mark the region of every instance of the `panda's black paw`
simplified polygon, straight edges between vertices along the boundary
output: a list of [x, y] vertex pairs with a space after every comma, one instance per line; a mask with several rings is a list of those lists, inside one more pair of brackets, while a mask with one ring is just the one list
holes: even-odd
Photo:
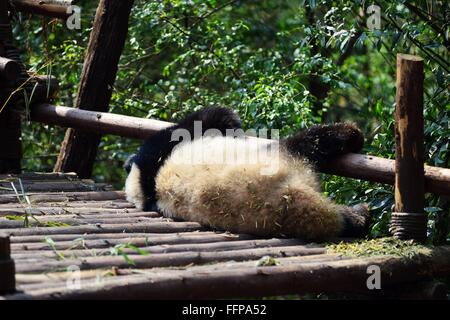
[[160, 213], [160, 210], [158, 206], [157, 205], [156, 201], [146, 201], [144, 205], [144, 206], [143, 210], [146, 211], [156, 212]]
[[344, 220], [344, 227], [341, 236], [346, 237], [359, 237], [357, 238], [365, 237], [369, 233], [371, 222], [371, 217], [369, 208], [367, 204], [363, 203], [352, 207], [345, 207], [342, 212]]

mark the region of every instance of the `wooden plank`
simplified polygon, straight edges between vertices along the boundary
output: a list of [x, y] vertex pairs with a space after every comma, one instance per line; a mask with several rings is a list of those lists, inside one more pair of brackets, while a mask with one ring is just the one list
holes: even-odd
[[[305, 246], [303, 241], [296, 239], [260, 239], [258, 240], [250, 240], [218, 241], [202, 243], [165, 244], [159, 245], [140, 246], [141, 249], [151, 254], [158, 253], [160, 254], [165, 253], [182, 252], [189, 251], [195, 252], [214, 251], [222, 251], [248, 249], [267, 247], [298, 246], [303, 245], [304, 248], [324, 248], [320, 246], [309, 245]], [[59, 255], [54, 252], [39, 250], [41, 251], [15, 251], [13, 258], [19, 263], [24, 263], [20, 260], [34, 259], [43, 260], [47, 259], [49, 260], [62, 259]], [[110, 244], [110, 248], [101, 249], [74, 249], [59, 251], [57, 252], [69, 258], [72, 257], [80, 258], [81, 257], [110, 255], [110, 249], [114, 245]], [[135, 249], [123, 247], [124, 254], [136, 254]], [[128, 242], [122, 242], [123, 245]]]
[[54, 173], [36, 172], [27, 172], [20, 174], [0, 174], [0, 180], [11, 180], [15, 181], [19, 179], [19, 178], [25, 181], [39, 180], [43, 181], [54, 180], [77, 180], [78, 178], [75, 173], [58, 173], [52, 172]]
[[122, 209], [106, 208], [88, 208], [84, 207], [80, 208], [72, 207], [68, 208], [60, 207], [39, 207], [25, 208], [22, 206], [8, 209], [0, 207], [0, 217], [11, 216], [23, 216], [26, 212], [28, 215], [39, 216], [46, 216], [46, 218], [50, 218], [51, 216], [63, 218], [102, 218], [144, 217], [157, 217], [161, 215], [154, 212], [143, 212], [136, 209], [132, 209], [126, 208]]
[[[60, 192], [91, 191], [110, 190], [111, 186], [107, 184], [101, 183], [90, 183], [89, 181], [83, 182], [85, 181], [23, 181], [23, 185], [25, 193], [32, 192], [53, 192], [57, 191]], [[6, 194], [4, 193], [15, 194], [14, 190], [9, 182], [0, 182], [0, 193]], [[20, 192], [19, 182], [15, 182], [14, 184], [17, 190]]]
[[[19, 273], [16, 277], [17, 281], [20, 285], [20, 289], [27, 290], [31, 290], [42, 289], [45, 285], [54, 287], [58, 287], [62, 285], [61, 281], [65, 281], [74, 275], [69, 272], [50, 272], [43, 274], [23, 274]], [[89, 279], [101, 279], [112, 276], [125, 276], [141, 274], [152, 274], [164, 272], [166, 268], [135, 269], [131, 268], [122, 269], [118, 268], [110, 268], [106, 269], [80, 270], [79, 277], [84, 280]], [[238, 262], [234, 261], [220, 262], [212, 264], [171, 268], [170, 270], [187, 270], [199, 272], [210, 272], [216, 270], [229, 270], [247, 268], [253, 268], [257, 265], [257, 261], [252, 260], [250, 261], [242, 261]], [[345, 260], [350, 258], [339, 255], [331, 254], [321, 254], [319, 255], [300, 256], [277, 258], [276, 260], [281, 266], [295, 265], [300, 263], [305, 264], [329, 261]]]
[[[234, 241], [254, 238], [253, 236], [242, 234], [237, 235], [225, 233], [201, 232], [190, 232], [170, 233], [167, 230], [167, 233], [147, 233], [143, 236], [126, 233], [117, 233], [127, 237], [102, 237], [101, 234], [83, 235], [74, 239], [70, 241], [57, 241], [55, 238], [63, 235], [51, 235], [43, 234], [42, 238], [48, 237], [56, 241], [53, 249], [60, 250], [83, 248], [108, 248], [112, 246], [127, 243], [137, 246], [144, 246], [168, 244], [201, 243], [220, 241]], [[17, 243], [13, 242], [11, 245], [15, 253], [21, 250], [31, 251], [32, 250], [53, 250], [45, 243], [39, 243], [33, 242], [27, 243], [21, 242]], [[78, 240], [83, 239], [83, 242]], [[10, 237], [14, 239], [17, 237]]]
[[[66, 234], [52, 235], [51, 239], [57, 242], [67, 241], [71, 241], [82, 238], [86, 240], [98, 240], [119, 239], [123, 239], [140, 238], [145, 239], [146, 236], [153, 236], [161, 234], [137, 233], [103, 233], [101, 234]], [[40, 243], [44, 242], [47, 236], [43, 235], [32, 235], [30, 236], [15, 236], [11, 237], [11, 243], [29, 243], [27, 244], [36, 243]], [[208, 232], [204, 231], [203, 234], [215, 234], [212, 232]]]
[[162, 233], [181, 232], [201, 230], [205, 229], [195, 222], [155, 222], [153, 223], [121, 224], [112, 224], [102, 225], [104, 224], [67, 227], [55, 227], [41, 228], [37, 227], [25, 228], [7, 229], [7, 233], [12, 236], [31, 235], [46, 235], [50, 236], [57, 234], [68, 234], [91, 233], [95, 233], [100, 234], [100, 233], [123, 232], [139, 232]]
[[53, 217], [44, 216], [40, 217], [28, 217], [28, 226], [24, 226], [24, 220], [12, 220], [4, 218], [0, 218], [0, 229], [10, 229], [26, 227], [53, 227], [51, 226], [60, 227], [78, 226], [91, 225], [95, 225], [124, 224], [154, 223], [155, 222], [168, 222], [172, 220], [160, 216], [156, 217], [122, 217], [105, 218], [101, 217], [95, 218], [82, 218], [84, 219], [65, 217]]
[[265, 256], [278, 257], [284, 257], [322, 254], [326, 252], [326, 248], [306, 248], [302, 246], [286, 246], [284, 247], [267, 247], [237, 250], [217, 251], [192, 251], [165, 253], [154, 253], [147, 255], [128, 254], [128, 258], [134, 263], [131, 264], [121, 256], [110, 256], [84, 257], [80, 259], [66, 259], [58, 261], [41, 260], [28, 263], [18, 264], [16, 267], [17, 272], [24, 273], [32, 273], [59, 270], [65, 270], [70, 266], [76, 266], [83, 270], [95, 269], [112, 267], [125, 268], [129, 267], [138, 268], [166, 267], [183, 266], [193, 264], [204, 264], [230, 260], [237, 261], [254, 260], [259, 259]]
[[[125, 199], [125, 193], [122, 191], [89, 191], [85, 192], [69, 192], [61, 193], [63, 192], [45, 193], [26, 193], [34, 203], [53, 202], [65, 202], [72, 201], [71, 205], [75, 205], [78, 203], [75, 201], [98, 201], [117, 200], [121, 200]], [[18, 202], [16, 195], [0, 195], [0, 204], [11, 203]], [[133, 206], [128, 203], [128, 207], [132, 208]], [[99, 201], [100, 207], [102, 205]]]

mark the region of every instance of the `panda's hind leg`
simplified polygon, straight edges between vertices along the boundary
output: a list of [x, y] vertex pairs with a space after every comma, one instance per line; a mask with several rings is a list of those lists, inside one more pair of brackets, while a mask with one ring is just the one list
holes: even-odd
[[341, 206], [340, 210], [343, 217], [343, 228], [340, 234], [341, 237], [358, 237], [356, 238], [364, 237], [368, 234], [371, 221], [371, 217], [368, 205], [366, 204], [359, 204], [352, 207]]
[[364, 142], [364, 138], [361, 132], [356, 125], [349, 123], [335, 123], [337, 124], [317, 125], [313, 126], [297, 134], [282, 141], [288, 152], [295, 156], [305, 157], [309, 160], [316, 164], [319, 168], [329, 160], [341, 155], [352, 152], [357, 152], [361, 150]]

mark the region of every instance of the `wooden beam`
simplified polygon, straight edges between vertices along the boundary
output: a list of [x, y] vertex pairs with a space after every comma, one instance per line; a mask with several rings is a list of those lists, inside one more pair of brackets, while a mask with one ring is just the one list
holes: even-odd
[[[76, 108], [107, 112], [118, 68], [118, 64], [124, 45], [127, 34], [129, 16], [134, 0], [101, 0], [98, 6], [85, 59], [76, 101]], [[61, 172], [76, 172], [80, 178], [87, 178], [91, 176], [93, 166], [101, 136], [97, 134], [87, 133], [83, 131], [68, 129], [66, 133], [54, 171]]]
[[[76, 191], [78, 192], [68, 192], [60, 193], [62, 192], [52, 193], [27, 193], [32, 202], [50, 202], [59, 201], [63, 202], [74, 201], [103, 201], [110, 200], [125, 199], [125, 193], [122, 191], [96, 191], [82, 192]], [[0, 194], [0, 204], [13, 203], [18, 201], [16, 194]]]
[[392, 230], [395, 237], [402, 239], [413, 239], [422, 241], [426, 240], [427, 222], [427, 217], [424, 211], [424, 142], [423, 93], [424, 74], [423, 69], [423, 59], [417, 56], [397, 54], [397, 66], [395, 124], [396, 154], [395, 169], [395, 211], [392, 215]]
[[[134, 267], [139, 269], [144, 268], [169, 267], [174, 267], [185, 266], [193, 264], [198, 265], [210, 263], [230, 261], [241, 261], [256, 260], [266, 256], [275, 257], [273, 258], [324, 254], [327, 248], [310, 248], [303, 246], [282, 246], [280, 247], [268, 247], [232, 250], [220, 251], [192, 251], [160, 253], [155, 253], [150, 251], [148, 255], [141, 255], [134, 253], [129, 254], [129, 258], [134, 262]], [[72, 259], [68, 258], [61, 261], [52, 261], [47, 259], [35, 261], [31, 264], [18, 264], [17, 269], [17, 273], [38, 273], [50, 270], [63, 270], [70, 266], [78, 266], [80, 270], [99, 269], [107, 268], [113, 266], [120, 268], [127, 268], [131, 265], [121, 256], [98, 256], [96, 257], [85, 257]]]
[[[325, 173], [352, 178], [387, 184], [394, 185], [395, 181], [395, 161], [379, 157], [369, 155], [353, 154], [347, 154], [336, 159], [327, 164], [326, 168], [322, 170]], [[425, 191], [441, 195], [450, 196], [450, 169], [425, 165]]]
[[[172, 123], [150, 119], [146, 119], [108, 113], [87, 111], [78, 109], [52, 105], [48, 104], [34, 105], [31, 111], [31, 120], [43, 123], [81, 129], [98, 134], [113, 134], [130, 138], [145, 139], [161, 129], [169, 127]], [[324, 173], [331, 174], [393, 185], [395, 178], [395, 161], [374, 156], [357, 154], [348, 154], [329, 163], [323, 170]], [[428, 192], [444, 195], [450, 195], [450, 169], [429, 166], [425, 166], [425, 187]]]
[[46, 235], [50, 236], [58, 234], [73, 234], [96, 233], [134, 232], [151, 233], [171, 233], [195, 231], [205, 229], [201, 225], [195, 222], [154, 222], [150, 223], [124, 224], [123, 223], [115, 224], [107, 224], [76, 226], [65, 227], [27, 228], [7, 229], [7, 234], [17, 236], [32, 235]]
[[67, 13], [69, 7], [80, 1], [77, 0], [11, 0], [10, 2], [13, 9], [17, 11], [27, 13], [41, 15], [54, 18], [66, 19], [71, 15]]
[[168, 127], [172, 125], [171, 123], [149, 119], [145, 119], [122, 115], [103, 112], [88, 111], [75, 108], [71, 108], [60, 106], [56, 106], [48, 104], [40, 104], [32, 107], [31, 118], [34, 121], [66, 127], [78, 129], [98, 135], [103, 134], [112, 134], [130, 138], [141, 139], [145, 139], [160, 130]]

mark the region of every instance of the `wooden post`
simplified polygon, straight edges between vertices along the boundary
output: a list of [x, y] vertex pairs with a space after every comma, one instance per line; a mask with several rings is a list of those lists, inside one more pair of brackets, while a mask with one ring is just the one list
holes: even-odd
[[17, 82], [10, 79], [6, 74], [17, 79], [15, 74], [17, 65], [21, 68], [17, 61], [13, 67], [11, 73], [11, 59], [13, 55], [11, 43], [12, 43], [12, 37], [10, 23], [8, 15], [7, 0], [0, 0], [0, 55], [9, 59], [0, 59], [2, 67], [0, 67], [2, 75], [0, 85], [0, 109], [3, 109], [0, 114], [0, 173], [19, 173], [21, 169], [22, 148], [20, 139], [21, 133], [21, 123], [20, 114], [15, 108], [11, 100], [5, 107], [4, 104]]
[[400, 54], [397, 57], [397, 77], [396, 84], [397, 88], [396, 99], [395, 122], [396, 153], [395, 170], [395, 210], [392, 214], [391, 229], [395, 237], [402, 239], [413, 239], [419, 241], [426, 240], [427, 217], [424, 212], [424, 154], [423, 129], [424, 125], [423, 114], [423, 83], [424, 79], [423, 68], [423, 59], [416, 56]]
[[9, 237], [3, 234], [0, 234], [0, 294], [10, 293], [15, 291], [15, 266], [14, 262], [11, 258], [10, 253], [10, 242]]
[[[133, 0], [101, 0], [98, 6], [81, 77], [81, 80], [75, 107], [87, 110], [107, 112], [117, 72], [119, 59], [123, 49], [128, 29], [128, 20]], [[66, 133], [54, 171], [59, 172], [76, 172], [80, 178], [87, 178], [91, 175], [101, 135], [76, 130], [68, 129]]]

